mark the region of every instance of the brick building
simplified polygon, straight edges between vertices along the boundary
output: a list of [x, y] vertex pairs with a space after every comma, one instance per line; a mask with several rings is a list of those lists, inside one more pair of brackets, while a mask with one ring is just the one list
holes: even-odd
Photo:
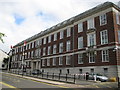
[[104, 3], [99, 5], [87, 11], [58, 24], [52, 27], [33, 36], [25, 40], [27, 43], [24, 47], [24, 41], [21, 42], [14, 46], [13, 50], [11, 66], [11, 70], [13, 71], [18, 70], [16, 71], [21, 70], [21, 67], [24, 60], [26, 70], [29, 71], [35, 69], [39, 69], [45, 72], [64, 73], [68, 73], [72, 74], [74, 73], [79, 74], [88, 72], [91, 73], [100, 73], [109, 77], [115, 77], [120, 76], [120, 8], [116, 5], [110, 2], [106, 2]]

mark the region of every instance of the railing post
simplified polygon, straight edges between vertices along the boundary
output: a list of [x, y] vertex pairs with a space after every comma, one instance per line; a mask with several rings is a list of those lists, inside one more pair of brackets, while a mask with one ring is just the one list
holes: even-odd
[[48, 73], [50, 72], [47, 72], [47, 80], [48, 78]]
[[43, 77], [43, 72], [42, 74], [42, 79]]
[[67, 73], [66, 75], [66, 83], [67, 81]]
[[53, 72], [52, 79], [54, 79], [54, 74]]
[[120, 88], [120, 78], [118, 76], [118, 88]]
[[75, 78], [76, 78], [74, 73], [74, 84], [75, 82]]
[[60, 72], [59, 74], [59, 81], [60, 79]]

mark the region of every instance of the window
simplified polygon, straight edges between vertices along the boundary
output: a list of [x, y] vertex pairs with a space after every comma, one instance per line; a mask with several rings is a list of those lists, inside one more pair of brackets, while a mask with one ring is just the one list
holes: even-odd
[[54, 41], [58, 40], [57, 39], [57, 33], [55, 33], [54, 36]]
[[70, 43], [72, 42], [68, 41], [67, 40], [66, 51], [70, 51], [70, 46], [71, 44]]
[[42, 66], [45, 66], [45, 59], [42, 59]]
[[93, 18], [91, 19], [90, 19], [87, 21], [88, 29], [93, 29], [94, 27], [94, 18]]
[[66, 65], [70, 65], [71, 63], [71, 56], [66, 56]]
[[64, 38], [63, 37], [63, 31], [60, 31], [60, 39]]
[[118, 41], [119, 39], [118, 43], [120, 44], [120, 30], [118, 30]]
[[39, 45], [42, 45], [42, 39], [39, 40]]
[[57, 46], [55, 45], [53, 45], [53, 54], [56, 54], [57, 48]]
[[96, 37], [95, 33], [91, 33], [89, 34], [88, 35], [88, 46], [92, 46], [96, 45]]
[[116, 23], [119, 24], [120, 24], [120, 13], [117, 12], [116, 15]]
[[47, 66], [50, 66], [50, 58], [48, 58], [47, 61]]
[[52, 47], [48, 46], [48, 55], [52, 54], [51, 53], [51, 48]]
[[59, 53], [62, 53], [63, 51], [63, 43], [60, 43], [59, 46]]
[[51, 34], [48, 38], [48, 41], [50, 44], [51, 40]]
[[68, 38], [71, 34], [71, 28], [67, 28], [67, 36]]
[[95, 63], [95, 52], [90, 52], [89, 55], [89, 63]]
[[46, 47], [44, 47], [43, 50], [43, 56], [46, 55]]
[[36, 40], [35, 45], [36, 48], [39, 44], [39, 40]]
[[32, 48], [34, 48], [34, 42], [32, 42]]
[[78, 26], [78, 33], [83, 31], [83, 23], [79, 23]]
[[104, 15], [99, 16], [100, 20], [100, 25], [104, 25], [108, 23], [107, 22], [106, 14], [102, 14]]
[[53, 60], [53, 66], [56, 66], [56, 57], [54, 57]]
[[107, 30], [104, 30], [100, 32], [101, 40], [101, 44], [107, 44], [108, 42], [108, 35]]
[[43, 44], [46, 44], [46, 36], [43, 40]]
[[59, 65], [63, 65], [63, 57], [59, 57]]
[[78, 64], [83, 64], [83, 54], [78, 54]]
[[78, 37], [78, 49], [84, 48], [83, 47], [83, 37]]
[[31, 57], [34, 57], [34, 51], [31, 51]]
[[108, 50], [102, 50], [102, 62], [109, 62], [109, 55], [108, 52], [109, 54]]

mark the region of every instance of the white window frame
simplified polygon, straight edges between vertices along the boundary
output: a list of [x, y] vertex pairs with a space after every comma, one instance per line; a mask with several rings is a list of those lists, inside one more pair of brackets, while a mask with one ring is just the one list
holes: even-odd
[[83, 47], [83, 37], [78, 37], [78, 49], [82, 49]]
[[104, 30], [100, 32], [101, 42], [102, 46], [104, 44], [108, 44], [108, 31], [106, 30]]
[[48, 46], [48, 55], [52, 54], [51, 53], [51, 46]]
[[63, 51], [63, 42], [59, 44], [59, 53], [62, 53]]
[[51, 35], [49, 35], [48, 38], [48, 43], [52, 42], [51, 41]]
[[46, 47], [44, 47], [43, 50], [43, 56], [47, 55], [46, 54]]
[[55, 33], [54, 36], [54, 41], [58, 40], [57, 39], [57, 33]]
[[55, 56], [53, 59], [53, 66], [56, 66], [56, 62], [57, 58]]
[[43, 59], [42, 60], [42, 66], [45, 66], [45, 61], [47, 60]]
[[83, 32], [83, 23], [82, 22], [78, 24], [78, 33], [81, 32]]
[[63, 56], [62, 56], [60, 57], [59, 58], [59, 65], [63, 65]]
[[91, 18], [87, 20], [87, 25], [88, 29], [91, 29], [95, 28], [94, 23], [94, 18]]
[[95, 63], [95, 52], [89, 52], [89, 63]]
[[106, 13], [99, 16], [100, 22], [100, 26], [107, 24], [107, 15], [106, 14]]
[[53, 54], [56, 54], [57, 50], [57, 45], [55, 43], [53, 46]]
[[109, 62], [109, 50], [102, 50], [101, 55], [102, 53], [102, 62]]
[[66, 56], [66, 65], [70, 65], [71, 63], [71, 56]]
[[120, 45], [120, 30], [118, 30], [118, 42]]
[[120, 13], [118, 12], [116, 12], [116, 22], [119, 26], [120, 24]]
[[89, 33], [87, 36], [87, 40], [88, 46], [92, 46], [96, 45], [96, 33], [94, 31], [93, 33]]
[[60, 31], [60, 39], [63, 39], [64, 35], [64, 31], [62, 31], [64, 30]]
[[71, 41], [69, 39], [66, 43], [66, 51], [70, 51], [71, 49]]
[[43, 44], [46, 44], [46, 37], [44, 37], [43, 42]]
[[42, 45], [42, 39], [39, 39], [39, 45]]
[[50, 58], [48, 58], [47, 61], [47, 66], [50, 66]]
[[67, 37], [71, 36], [71, 28], [69, 28], [71, 27], [67, 28]]
[[78, 54], [78, 64], [83, 64], [83, 53], [79, 53], [81, 54]]

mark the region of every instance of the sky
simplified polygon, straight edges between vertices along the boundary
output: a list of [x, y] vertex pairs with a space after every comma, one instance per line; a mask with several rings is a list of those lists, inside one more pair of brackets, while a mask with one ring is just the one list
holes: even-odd
[[0, 49], [4, 50], [5, 52], [9, 52], [11, 44], [13, 46], [22, 41], [36, 34], [61, 22], [72, 17], [77, 15], [98, 5], [107, 1], [108, 1], [115, 3], [116, 5], [119, 0], [0, 0], [0, 32], [4, 33], [7, 36], [3, 38], [5, 43], [0, 42]]

